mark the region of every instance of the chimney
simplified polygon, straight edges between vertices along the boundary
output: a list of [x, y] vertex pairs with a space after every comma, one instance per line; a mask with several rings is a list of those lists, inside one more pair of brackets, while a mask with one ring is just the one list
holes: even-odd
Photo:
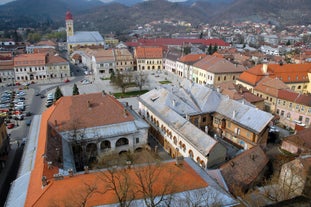
[[44, 187], [48, 184], [46, 176], [42, 176], [42, 186]]
[[177, 156], [176, 159], [176, 165], [178, 166], [182, 166], [183, 164], [183, 160], [184, 160], [183, 156]]
[[52, 163], [52, 161], [48, 161], [47, 163], [48, 165], [48, 169], [52, 169], [53, 168]]
[[131, 104], [130, 107], [131, 111], [133, 108]]
[[102, 91], [102, 96], [105, 96], [106, 94], [105, 90]]
[[176, 101], [175, 98], [172, 102], [173, 106], [176, 107]]
[[69, 177], [73, 177], [73, 169], [68, 169]]
[[237, 112], [234, 110], [233, 109], [232, 119], [235, 119], [236, 115]]
[[88, 108], [91, 109], [91, 103], [88, 99], [87, 104]]
[[89, 169], [88, 166], [84, 166], [84, 173], [87, 174], [89, 173]]
[[268, 65], [269, 64], [264, 63], [262, 66], [262, 71], [265, 75], [267, 73]]
[[127, 117], [128, 116], [128, 112], [127, 109], [124, 108], [124, 117]]

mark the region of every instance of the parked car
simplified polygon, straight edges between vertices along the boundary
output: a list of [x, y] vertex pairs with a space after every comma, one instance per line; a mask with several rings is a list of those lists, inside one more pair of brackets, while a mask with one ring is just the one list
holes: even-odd
[[7, 126], [8, 129], [11, 129], [15, 127], [15, 124], [13, 123], [8, 123]]
[[12, 118], [16, 120], [23, 120], [24, 119], [24, 115], [22, 114], [14, 114], [16, 115], [12, 115]]
[[66, 83], [70, 82], [70, 81], [68, 78], [63, 81]]
[[45, 104], [46, 107], [50, 107], [53, 103], [53, 100], [47, 100]]
[[82, 85], [90, 84], [91, 82], [89, 80], [85, 79], [82, 81]]
[[41, 99], [45, 98], [45, 96], [46, 95], [42, 94], [40, 96]]
[[26, 120], [26, 126], [30, 126], [31, 124], [31, 119], [27, 119], [29, 120]]

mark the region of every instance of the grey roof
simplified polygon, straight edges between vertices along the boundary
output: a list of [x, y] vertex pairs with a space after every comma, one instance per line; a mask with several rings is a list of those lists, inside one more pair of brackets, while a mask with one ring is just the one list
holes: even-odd
[[[191, 145], [200, 152], [204, 155], [207, 155], [210, 151], [218, 142], [208, 135], [201, 130], [196, 127], [190, 122], [183, 117], [176, 111], [185, 110], [189, 109], [191, 112], [196, 111], [190, 109], [189, 105], [176, 101], [176, 108], [172, 107], [171, 103], [167, 100], [170, 94], [165, 91], [163, 87], [160, 91], [154, 90], [139, 97], [139, 101], [146, 105], [150, 110], [164, 121], [169, 124], [172, 129], [175, 130], [175, 133], [179, 134]], [[161, 96], [161, 91], [168, 96]], [[170, 96], [170, 100], [172, 100]]]
[[[258, 134], [269, 124], [273, 117], [271, 114], [257, 109], [253, 106], [233, 100], [219, 93], [216, 89], [193, 83], [188, 80], [183, 80], [178, 86], [172, 85], [166, 85], [158, 89], [155, 89], [141, 96], [141, 99], [148, 103], [157, 111], [161, 111], [164, 106], [168, 107], [176, 112], [181, 116], [203, 113], [211, 113], [216, 112], [222, 115], [244, 127]], [[233, 113], [235, 113], [235, 117], [233, 118]]]
[[77, 43], [102, 43], [102, 44], [104, 43], [104, 39], [100, 34], [99, 32], [95, 31], [78, 31], [80, 32], [75, 32], [73, 36], [69, 36], [67, 39], [67, 43], [72, 44]]

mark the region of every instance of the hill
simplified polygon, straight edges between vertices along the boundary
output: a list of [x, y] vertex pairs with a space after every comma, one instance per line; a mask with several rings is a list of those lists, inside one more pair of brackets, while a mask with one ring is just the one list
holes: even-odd
[[0, 26], [1, 30], [5, 29], [23, 27], [46, 28], [52, 26], [55, 28], [59, 26], [64, 26], [64, 16], [66, 11], [69, 10], [73, 13], [75, 20], [75, 26], [80, 30], [98, 30], [103, 33], [129, 30], [138, 25], [143, 25], [155, 21], [161, 21], [165, 19], [176, 21], [185, 21], [190, 22], [194, 26], [207, 23], [215, 24], [219, 24], [223, 22], [236, 22], [250, 20], [257, 22], [271, 22], [278, 25], [291, 24], [311, 24], [311, 0], [305, 0], [218, 0], [190, 0], [180, 3], [169, 2], [165, 0], [151, 0], [147, 1], [137, 0], [117, 0], [113, 3], [105, 4], [99, 0], [94, 0], [90, 1], [84, 0], [77, 0], [73, 1], [63, 0], [55, 0], [51, 1], [43, 0], [17, 0], [1, 6], [0, 7]]

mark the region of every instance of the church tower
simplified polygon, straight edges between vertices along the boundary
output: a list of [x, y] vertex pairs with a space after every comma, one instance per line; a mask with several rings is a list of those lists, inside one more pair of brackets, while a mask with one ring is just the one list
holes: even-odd
[[66, 27], [67, 39], [70, 36], [74, 36], [74, 30], [73, 23], [73, 19], [72, 15], [70, 11], [67, 11], [66, 14]]

